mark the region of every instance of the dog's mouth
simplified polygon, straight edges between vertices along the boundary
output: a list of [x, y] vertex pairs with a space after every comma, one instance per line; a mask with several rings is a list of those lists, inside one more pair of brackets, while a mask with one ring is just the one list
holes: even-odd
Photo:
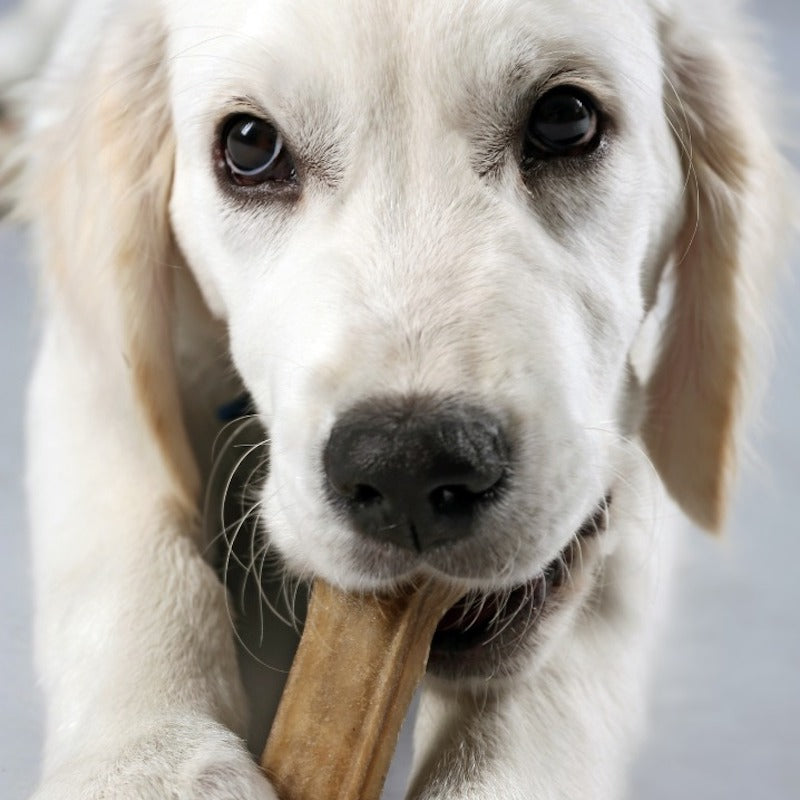
[[560, 605], [570, 590], [578, 590], [590, 568], [592, 552], [591, 541], [607, 527], [611, 497], [606, 496], [559, 555], [538, 575], [526, 582], [506, 590], [488, 593], [470, 593], [447, 611], [438, 626], [433, 638], [428, 663], [428, 672], [439, 677], [455, 679], [503, 677], [513, 673], [535, 643], [535, 634], [542, 621]]

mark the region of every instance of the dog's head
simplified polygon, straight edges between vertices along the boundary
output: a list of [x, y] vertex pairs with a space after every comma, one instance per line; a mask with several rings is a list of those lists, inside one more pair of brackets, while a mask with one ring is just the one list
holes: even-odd
[[[513, 587], [537, 575], [603, 512], [639, 434], [669, 491], [697, 523], [719, 527], [735, 460], [737, 429], [764, 289], [769, 282], [779, 210], [780, 164], [740, 51], [727, 50], [717, 30], [700, 28], [671, 2], [570, 2], [487, 0], [470, 4], [272, 0], [255, 4], [174, 4], [137, 11], [141, 18], [112, 26], [60, 120], [44, 119], [31, 178], [50, 262], [77, 306], [96, 322], [109, 358], [128, 360], [119, 377], [138, 399], [174, 476], [175, 491], [189, 501], [197, 483], [180, 419], [170, 354], [170, 248], [175, 237], [212, 313], [228, 324], [232, 357], [270, 434], [270, 468], [261, 512], [274, 542], [294, 568], [358, 588], [382, 586], [422, 566], [486, 587]], [[662, 344], [643, 376], [632, 367], [632, 352], [661, 288], [672, 293]], [[56, 141], [69, 144], [57, 164], [51, 159]]]

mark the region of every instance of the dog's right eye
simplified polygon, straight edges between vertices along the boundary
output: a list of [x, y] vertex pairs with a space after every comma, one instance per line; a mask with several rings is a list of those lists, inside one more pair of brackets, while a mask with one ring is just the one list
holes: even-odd
[[243, 186], [252, 186], [268, 182], [289, 183], [296, 180], [296, 171], [293, 159], [284, 145], [281, 135], [273, 125], [262, 119], [249, 115], [240, 114], [233, 117], [225, 124], [222, 134], [222, 146], [225, 162], [231, 179], [236, 183]]

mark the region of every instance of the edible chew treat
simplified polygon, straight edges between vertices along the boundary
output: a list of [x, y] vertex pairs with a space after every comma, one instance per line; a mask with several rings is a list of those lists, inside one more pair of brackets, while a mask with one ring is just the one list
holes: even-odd
[[433, 634], [442, 615], [464, 594], [448, 586], [429, 581], [419, 588], [389, 597], [347, 594], [318, 579], [313, 589], [303, 633], [262, 758], [262, 766], [282, 800], [378, 800], [398, 738], [399, 731], [415, 688], [423, 676]]

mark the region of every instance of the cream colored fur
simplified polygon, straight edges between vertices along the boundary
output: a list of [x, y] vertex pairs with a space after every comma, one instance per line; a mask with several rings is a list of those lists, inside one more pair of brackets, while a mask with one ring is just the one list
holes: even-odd
[[[270, 473], [257, 501], [265, 535], [295, 575], [323, 577], [356, 590], [387, 587], [400, 573], [342, 526], [320, 490], [318, 454], [339, 412], [375, 394], [465, 393], [517, 420], [520, 483], [496, 532], [453, 562], [476, 589], [491, 591], [531, 579], [565, 546], [603, 492], [614, 493], [610, 519], [562, 607], [543, 624], [526, 667], [512, 677], [462, 685], [430, 678], [422, 694], [410, 797], [421, 799], [608, 800], [624, 795], [625, 770], [640, 737], [649, 646], [663, 607], [675, 516], [663, 487], [692, 519], [708, 529], [720, 528], [737, 460], [742, 412], [751, 387], [784, 225], [786, 167], [775, 149], [755, 57], [743, 58], [734, 9], [707, 13], [683, 0], [477, 0], [473, 2], [274, 0], [252, 3], [83, 1], [69, 11], [51, 57], [28, 93], [23, 130], [10, 151], [19, 172], [17, 214], [31, 224], [40, 264], [45, 321], [28, 407], [28, 481], [35, 567], [37, 667], [48, 708], [40, 800], [275, 797], [244, 745], [248, 712], [223, 585], [207, 561], [214, 526], [202, 518], [218, 406], [243, 380], [270, 435]], [[614, 110], [614, 135], [602, 166], [585, 178], [551, 175], [529, 190], [522, 184], [511, 143], [493, 174], [476, 171], [478, 152], [507, 107], [555, 69], [571, 69]], [[310, 142], [335, 179], [309, 179], [295, 206], [229, 202], [212, 173], [216, 124], [242, 105], [262, 107], [296, 142]], [[660, 342], [648, 348], [641, 331], [662, 311], [668, 314]], [[260, 693], [275, 677], [266, 669]]]

